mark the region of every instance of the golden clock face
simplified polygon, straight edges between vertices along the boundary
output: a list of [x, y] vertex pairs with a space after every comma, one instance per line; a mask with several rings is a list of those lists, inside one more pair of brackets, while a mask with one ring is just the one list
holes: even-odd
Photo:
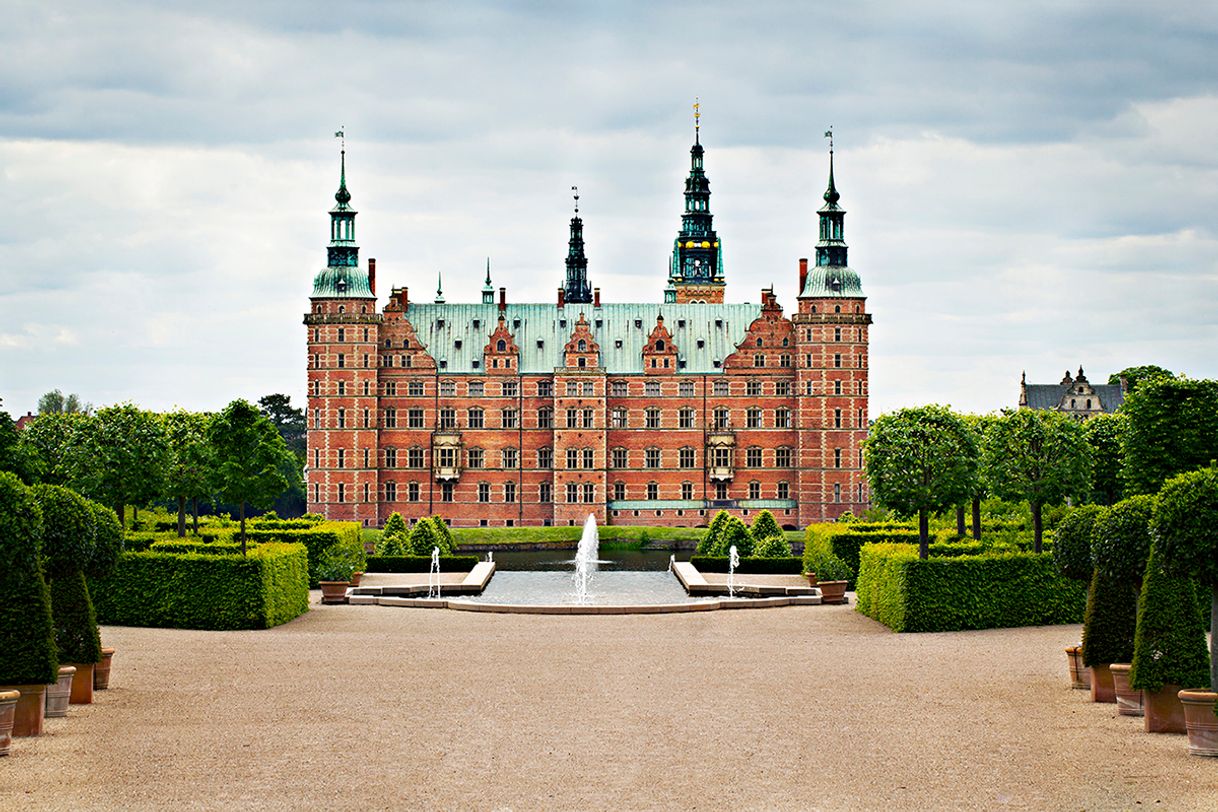
[[685, 245], [686, 248], [691, 248], [695, 247], [695, 243], [691, 240], [692, 241], [687, 241]]
[[701, 247], [705, 249], [705, 248], [709, 248], [711, 247], [709, 242], [708, 241], [704, 241], [701, 243]]

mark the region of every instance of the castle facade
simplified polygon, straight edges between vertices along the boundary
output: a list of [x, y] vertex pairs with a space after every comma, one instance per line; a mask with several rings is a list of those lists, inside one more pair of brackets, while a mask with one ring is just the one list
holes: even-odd
[[719, 237], [712, 224], [703, 147], [696, 136], [663, 303], [608, 303], [589, 282], [578, 196], [570, 231], [565, 280], [552, 303], [514, 303], [491, 285], [489, 265], [480, 303], [414, 300], [406, 287], [394, 287], [378, 310], [375, 259], [361, 267], [344, 161], [331, 218], [328, 264], [315, 277], [306, 323], [308, 384], [306, 493], [309, 511], [379, 527], [395, 510], [408, 519], [438, 514], [454, 526], [580, 525], [590, 512], [602, 524], [704, 526], [721, 508], [744, 518], [768, 508], [781, 525], [792, 529], [869, 507], [861, 454], [868, 423], [868, 312], [858, 273], [848, 267], [843, 210], [833, 177], [833, 150], [813, 263], [800, 258], [797, 307], [787, 315], [771, 289], [762, 290], [760, 304], [724, 303], [725, 277]]

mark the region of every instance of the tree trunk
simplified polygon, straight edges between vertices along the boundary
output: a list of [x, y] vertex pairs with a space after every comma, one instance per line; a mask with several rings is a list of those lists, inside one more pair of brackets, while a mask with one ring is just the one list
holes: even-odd
[[1043, 522], [1042, 521], [1042, 506], [1036, 502], [1031, 504], [1034, 530], [1034, 549], [1035, 553], [1040, 554], [1042, 550]]
[[240, 506], [240, 531], [242, 555], [245, 556], [247, 552], [246, 539], [245, 510], [245, 505], [244, 501], [241, 501]]
[[956, 509], [957, 537], [964, 537], [966, 533], [965, 509], [964, 505], [959, 505]]
[[184, 538], [186, 534], [185, 529], [185, 496], [178, 496], [178, 511], [177, 534], [179, 538]]
[[199, 520], [198, 497], [194, 497], [192, 500], [193, 531], [193, 534], [197, 537], [199, 533]]
[[972, 534], [975, 540], [980, 541], [982, 536], [981, 513], [981, 501], [980, 497], [974, 497], [972, 504]]
[[127, 529], [125, 522], [125, 504], [120, 500], [115, 509], [117, 516], [124, 533]]
[[928, 514], [927, 510], [923, 509], [919, 511], [919, 557], [924, 560], [928, 558], [929, 551], [928, 524]]

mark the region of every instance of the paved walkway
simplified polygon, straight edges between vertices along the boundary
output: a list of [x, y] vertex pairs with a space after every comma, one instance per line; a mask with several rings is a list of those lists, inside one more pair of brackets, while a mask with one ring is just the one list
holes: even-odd
[[897, 636], [846, 607], [802, 607], [686, 615], [575, 617], [376, 610], [353, 606], [316, 606], [309, 614], [283, 627], [263, 632], [201, 632], [105, 627], [102, 640], [117, 647], [112, 685], [92, 707], [73, 706], [68, 718], [48, 720], [48, 736], [16, 740], [11, 757], [0, 759], [0, 809], [328, 808], [563, 809], [1218, 809], [1218, 762], [1187, 756], [1183, 737], [1142, 734], [1140, 724], [1068, 688], [1063, 647], [1078, 640], [1078, 626]]

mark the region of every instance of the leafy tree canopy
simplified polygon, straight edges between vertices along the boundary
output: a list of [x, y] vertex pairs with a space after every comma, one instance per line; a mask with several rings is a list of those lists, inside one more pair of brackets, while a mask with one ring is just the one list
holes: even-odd
[[772, 513], [768, 510], [762, 510], [756, 517], [751, 528], [751, 532], [754, 539], [758, 541], [774, 537], [783, 537], [783, 532]]
[[282, 472], [285, 456], [290, 456], [282, 437], [271, 422], [246, 400], [233, 401], [212, 419], [208, 428], [208, 436], [214, 457], [214, 487], [222, 500], [240, 505], [243, 548], [245, 533], [245, 507], [247, 503], [257, 508], [268, 508], [289, 483]]
[[1145, 572], [1151, 544], [1150, 522], [1154, 511], [1155, 498], [1147, 495], [1138, 495], [1122, 501], [1100, 514], [1094, 523], [1092, 543], [1092, 561], [1102, 576], [1137, 583]]
[[1127, 494], [1154, 493], [1173, 475], [1202, 468], [1218, 457], [1218, 380], [1159, 379], [1147, 382], [1128, 397], [1122, 407], [1128, 419], [1122, 442], [1124, 461], [1122, 479]]
[[0, 411], [0, 471], [7, 471], [14, 474], [27, 483], [33, 481], [33, 474], [31, 462], [26, 448], [20, 444], [20, 433], [16, 426], [16, 423], [6, 411]]
[[163, 423], [157, 415], [127, 403], [100, 409], [94, 416], [82, 419], [74, 436], [74, 443], [69, 454], [72, 484], [84, 494], [114, 507], [121, 520], [125, 504], [145, 504], [163, 495], [165, 475], [169, 459]]
[[55, 576], [81, 570], [89, 563], [94, 553], [95, 537], [93, 513], [87, 501], [75, 492], [65, 487], [47, 484], [39, 484], [32, 487], [32, 492], [40, 507], [43, 519], [43, 542], [42, 555], [50, 575]]
[[175, 498], [194, 498], [208, 494], [212, 462], [208, 436], [209, 418], [206, 414], [176, 410], [162, 416], [168, 453], [165, 483], [165, 495]]
[[1090, 579], [1094, 570], [1092, 559], [1092, 546], [1093, 530], [1097, 519], [1106, 509], [1097, 505], [1084, 505], [1069, 511], [1058, 526], [1054, 538], [1053, 555], [1059, 569], [1064, 576], [1075, 580], [1086, 581]]
[[275, 426], [283, 438], [288, 448], [294, 453], [303, 456], [306, 451], [307, 425], [304, 410], [291, 407], [290, 396], [281, 394], [269, 394], [258, 399], [258, 408]]
[[1135, 391], [1140, 384], [1151, 380], [1168, 379], [1175, 377], [1171, 371], [1156, 365], [1141, 365], [1127, 368], [1117, 373], [1111, 374], [1107, 381], [1109, 385], [1119, 385], [1124, 376], [1129, 393]]
[[1099, 414], [1087, 420], [1083, 425], [1086, 438], [1092, 453], [1092, 487], [1089, 501], [1110, 506], [1121, 500], [1123, 491], [1121, 472], [1124, 458], [1121, 442], [1128, 420], [1124, 411], [1111, 414]]
[[71, 455], [79, 428], [88, 418], [81, 414], [52, 412], [40, 415], [19, 432], [19, 445], [32, 481], [63, 485], [72, 480]]
[[41, 415], [53, 413], [65, 414], [90, 414], [92, 410], [92, 404], [82, 402], [76, 394], [72, 393], [65, 396], [59, 389], [54, 389], [40, 397], [38, 403], [38, 413]]

